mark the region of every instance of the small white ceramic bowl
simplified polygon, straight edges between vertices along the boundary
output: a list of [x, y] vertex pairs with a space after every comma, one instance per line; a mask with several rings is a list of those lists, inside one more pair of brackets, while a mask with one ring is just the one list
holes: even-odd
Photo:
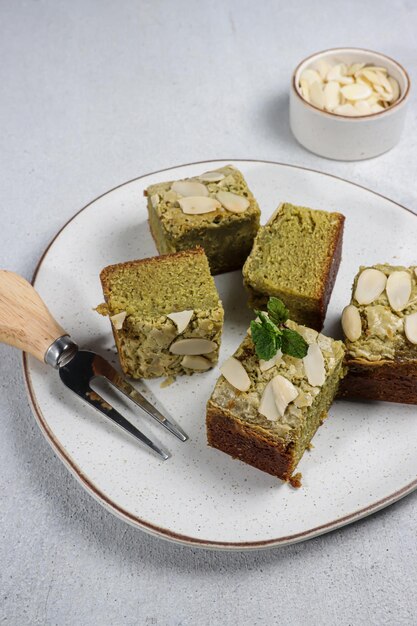
[[[410, 79], [404, 68], [397, 62], [383, 54], [359, 48], [336, 48], [316, 53], [302, 61], [293, 73], [290, 94], [290, 124], [292, 132], [299, 143], [312, 152], [325, 157], [338, 160], [359, 160], [374, 157], [387, 151], [396, 145], [402, 132], [410, 88]], [[324, 111], [307, 102], [302, 96], [299, 86], [300, 75], [307, 68], [314, 69], [319, 60], [325, 60], [332, 65], [343, 62], [349, 64], [360, 62], [373, 65], [386, 67], [389, 75], [398, 81], [400, 89], [399, 99], [391, 106], [378, 113], [354, 117], [346, 116]]]

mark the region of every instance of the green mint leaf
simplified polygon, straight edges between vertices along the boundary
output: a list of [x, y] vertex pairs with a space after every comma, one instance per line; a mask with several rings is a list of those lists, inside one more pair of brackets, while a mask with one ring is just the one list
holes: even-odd
[[270, 319], [277, 325], [284, 324], [288, 320], [289, 316], [289, 311], [281, 300], [275, 297], [270, 297], [267, 306], [268, 311]]
[[273, 333], [281, 334], [281, 331], [276, 325], [268, 316], [266, 313], [261, 311], [257, 311], [257, 315], [259, 318], [261, 322], [261, 324], [267, 328]]
[[278, 349], [277, 344], [277, 335], [274, 329], [269, 325], [255, 321], [251, 321], [251, 334], [252, 338], [258, 358], [265, 360], [270, 360], [276, 353]]
[[283, 328], [282, 333], [282, 338], [281, 348], [283, 353], [298, 358], [303, 358], [306, 356], [308, 349], [308, 344], [301, 335], [297, 332], [287, 328]]

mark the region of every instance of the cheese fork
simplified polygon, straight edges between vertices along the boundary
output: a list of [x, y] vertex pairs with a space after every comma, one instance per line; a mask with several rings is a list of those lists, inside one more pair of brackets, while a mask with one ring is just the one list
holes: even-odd
[[103, 358], [95, 353], [80, 349], [65, 330], [57, 323], [40, 297], [31, 284], [19, 275], [6, 270], [0, 270], [0, 342], [13, 346], [31, 354], [40, 361], [48, 364], [57, 370], [63, 383], [83, 400], [96, 409], [115, 424], [134, 437], [164, 460], [170, 458], [170, 453], [163, 447], [150, 439], [114, 408], [90, 386], [95, 379], [103, 378], [132, 401], [159, 424], [182, 441], [186, 441], [189, 437], [173, 420], [166, 417], [158, 410]]

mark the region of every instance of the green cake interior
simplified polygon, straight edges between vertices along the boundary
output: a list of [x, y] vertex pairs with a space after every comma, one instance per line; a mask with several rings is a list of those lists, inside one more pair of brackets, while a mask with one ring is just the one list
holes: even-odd
[[323, 290], [323, 284], [328, 275], [341, 222], [341, 215], [292, 205], [286, 202], [278, 208], [276, 215], [264, 226], [260, 228], [251, 253], [246, 262], [243, 270], [245, 282], [252, 296], [252, 303], [261, 308], [266, 302], [269, 295], [275, 295], [282, 298], [290, 310], [293, 317], [301, 321], [305, 312], [314, 311]]
[[137, 318], [149, 318], [187, 309], [198, 309], [208, 310], [219, 306], [219, 300], [214, 281], [210, 273], [206, 256], [202, 252], [190, 251], [186, 253], [149, 259], [144, 262], [140, 261], [113, 266], [108, 274], [108, 280], [107, 305], [111, 315], [123, 311]]

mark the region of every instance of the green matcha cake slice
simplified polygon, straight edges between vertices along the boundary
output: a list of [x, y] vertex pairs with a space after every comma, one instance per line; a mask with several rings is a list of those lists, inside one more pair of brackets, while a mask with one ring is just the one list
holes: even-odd
[[255, 240], [253, 248], [243, 268], [244, 283], [249, 293], [249, 304], [254, 308], [264, 308], [269, 296], [275, 296], [282, 299], [288, 308], [292, 319], [307, 326], [321, 330], [341, 259], [344, 219], [343, 215], [283, 203], [278, 209], [266, 225], [260, 228]]
[[104, 268], [100, 275], [106, 305], [99, 307], [99, 311], [109, 315], [122, 369], [131, 378], [149, 378], [206, 371], [217, 362], [222, 332], [224, 312], [209, 267], [206, 255], [200, 247], [184, 252], [122, 263]]
[[148, 187], [146, 191], [150, 230], [158, 250], [162, 254], [177, 252], [200, 246], [205, 250], [213, 275], [241, 268], [252, 247], [253, 241], [259, 227], [260, 213], [258, 205], [241, 172], [230, 165], [186, 179], [155, 184]]
[[347, 351], [346, 362], [348, 373], [341, 386], [340, 395], [347, 398], [353, 397], [372, 400], [417, 404], [417, 267], [392, 266], [386, 263], [360, 268], [354, 280], [351, 301], [343, 310], [341, 319]]
[[343, 360], [344, 354], [344, 344], [288, 320], [286, 327], [302, 335], [308, 345], [307, 355], [302, 359], [278, 352], [276, 356], [268, 362], [262, 361], [257, 356], [252, 337], [248, 334], [233, 356], [221, 366], [222, 373], [208, 402], [206, 419], [208, 444], [263, 471], [299, 487], [299, 476], [292, 476], [305, 450], [309, 448], [312, 437], [327, 415], [344, 372]]

